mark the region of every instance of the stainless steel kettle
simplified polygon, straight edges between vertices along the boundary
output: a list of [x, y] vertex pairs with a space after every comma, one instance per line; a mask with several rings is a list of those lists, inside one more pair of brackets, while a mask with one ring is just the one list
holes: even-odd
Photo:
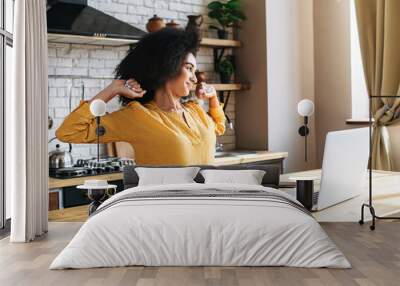
[[[74, 164], [73, 159], [71, 152], [72, 151], [72, 147], [71, 143], [67, 143], [69, 144], [69, 150], [67, 151], [62, 151], [59, 144], [56, 145], [56, 150], [49, 152], [49, 169], [52, 170], [56, 169], [63, 168], [73, 167]], [[55, 139], [57, 138], [55, 137], [49, 141], [49, 143]]]

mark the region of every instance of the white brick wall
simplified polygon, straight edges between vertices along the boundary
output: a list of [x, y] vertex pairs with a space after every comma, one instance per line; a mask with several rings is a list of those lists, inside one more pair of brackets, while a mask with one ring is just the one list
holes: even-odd
[[[89, 99], [110, 83], [115, 67], [125, 55], [128, 47], [120, 47], [116, 48], [103, 46], [61, 44], [50, 43], [48, 52], [49, 58], [49, 114], [53, 119], [53, 127], [49, 132], [49, 139], [55, 136], [55, 131], [69, 112], [69, 96], [71, 92], [71, 110], [77, 107], [82, 97], [82, 82], [85, 86], [84, 99]], [[194, 14], [207, 15], [206, 5], [212, 0], [175, 0], [171, 1], [163, 0], [89, 0], [88, 5], [100, 10], [121, 20], [131, 24], [143, 30], [149, 18], [156, 14], [167, 21], [174, 20], [183, 26], [187, 23], [187, 15]], [[211, 48], [201, 48], [197, 58], [199, 70], [205, 71], [209, 82], [218, 82], [219, 78], [213, 71], [213, 53]], [[73, 158], [88, 158], [96, 156], [96, 144], [73, 144]], [[227, 130], [226, 135], [219, 138], [219, 142], [224, 143], [226, 150], [235, 149], [235, 138], [234, 131]], [[227, 109], [228, 116], [234, 121], [234, 96], [231, 94], [230, 103]], [[113, 99], [108, 105], [108, 111], [112, 112], [120, 108], [117, 99]], [[203, 37], [216, 37], [215, 31], [203, 31]], [[202, 29], [206, 30], [211, 22], [205, 15]], [[56, 140], [49, 144], [49, 150], [54, 150]], [[105, 154], [105, 146], [101, 146], [101, 153]], [[68, 144], [62, 144], [62, 148], [68, 148]]]

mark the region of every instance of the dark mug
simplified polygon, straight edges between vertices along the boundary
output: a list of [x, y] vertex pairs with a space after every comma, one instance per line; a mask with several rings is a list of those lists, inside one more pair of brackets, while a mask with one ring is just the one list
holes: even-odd
[[303, 204], [303, 206], [309, 210], [311, 210], [313, 206], [313, 191], [314, 181], [312, 180], [297, 180], [296, 183], [296, 198], [299, 202]]
[[203, 21], [203, 19], [202, 15], [188, 15], [187, 18], [188, 18], [188, 22], [186, 27], [187, 31], [189, 29], [195, 29], [199, 30], [201, 25], [202, 25]]

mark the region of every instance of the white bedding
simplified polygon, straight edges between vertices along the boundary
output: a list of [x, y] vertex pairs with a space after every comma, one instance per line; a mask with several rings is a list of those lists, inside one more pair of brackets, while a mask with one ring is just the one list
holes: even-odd
[[206, 197], [158, 198], [118, 201], [124, 196], [145, 191], [192, 190], [216, 189], [219, 191], [260, 190], [282, 195], [279, 191], [261, 186], [232, 184], [193, 184], [135, 187], [116, 194], [101, 205], [98, 213], [89, 218], [72, 240], [51, 264], [50, 269], [104, 267], [135, 265], [156, 266], [279, 266], [349, 268], [350, 264], [316, 221], [309, 215], [292, 206], [278, 201], [253, 198], [238, 198], [232, 197], [220, 198]]

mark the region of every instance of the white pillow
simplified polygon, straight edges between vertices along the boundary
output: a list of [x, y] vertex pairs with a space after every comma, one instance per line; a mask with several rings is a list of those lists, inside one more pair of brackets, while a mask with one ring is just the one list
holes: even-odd
[[261, 185], [264, 176], [266, 172], [261, 170], [216, 170], [210, 169], [208, 170], [204, 170], [200, 171], [205, 180], [205, 183], [231, 183], [242, 184], [257, 185]]
[[138, 186], [154, 185], [177, 184], [191, 183], [195, 183], [194, 179], [200, 169], [199, 167], [193, 167], [171, 168], [166, 167], [162, 168], [154, 168], [138, 167], [134, 169], [137, 173], [139, 178]]

